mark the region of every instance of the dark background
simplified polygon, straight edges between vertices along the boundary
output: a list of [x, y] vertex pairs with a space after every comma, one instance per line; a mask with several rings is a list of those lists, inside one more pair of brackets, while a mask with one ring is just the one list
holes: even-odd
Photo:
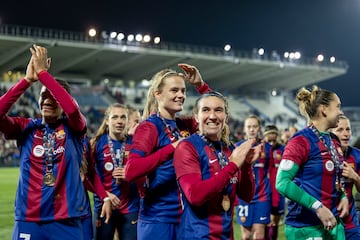
[[360, 68], [356, 62], [359, 54], [360, 34], [360, 1], [356, 0], [231, 0], [216, 1], [190, 0], [175, 1], [169, 0], [147, 1], [143, 0], [113, 1], [70, 1], [66, 0], [58, 1], [45, 0], [31, 1], [2, 1], [0, 5], [0, 17], [2, 23], [86, 32], [91, 26], [103, 30], [130, 33], [148, 33], [152, 35], [159, 35], [163, 41], [213, 46], [223, 46], [228, 43], [232, 45], [233, 49], [250, 51], [254, 48], [263, 47], [269, 54], [273, 49], [280, 53], [287, 51], [300, 51], [303, 57], [316, 57], [320, 52], [328, 58], [333, 55], [339, 60], [345, 60], [350, 67], [346, 75], [319, 83], [320, 87], [334, 91], [340, 96], [343, 106], [359, 106], [358, 100]]

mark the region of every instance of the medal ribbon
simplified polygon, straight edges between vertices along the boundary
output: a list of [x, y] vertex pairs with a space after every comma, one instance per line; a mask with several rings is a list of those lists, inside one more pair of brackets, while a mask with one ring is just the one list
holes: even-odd
[[[212, 142], [207, 138], [204, 135], [200, 134], [201, 139], [205, 142], [206, 146], [205, 147], [205, 151], [207, 154], [209, 159], [211, 159], [211, 160], [216, 158], [218, 161], [221, 169], [223, 169], [227, 164], [228, 166], [229, 161], [226, 156], [226, 155], [223, 150], [221, 141], [220, 144], [220, 150], [216, 150], [216, 149], [213, 142]], [[228, 195], [230, 192], [230, 188], [231, 184], [230, 184], [226, 187], [225, 187], [223, 192], [225, 195], [226, 191]], [[207, 151], [207, 148], [211, 149], [211, 151]]]
[[124, 156], [125, 150], [125, 144], [126, 140], [122, 141], [121, 144], [121, 149], [116, 149], [116, 155], [115, 153], [114, 146], [112, 141], [109, 135], [107, 135], [108, 141], [108, 145], [109, 147], [112, 160], [115, 167], [122, 167], [123, 165]]
[[172, 141], [170, 142], [174, 142], [176, 141], [182, 137], [180, 133], [180, 132], [177, 127], [175, 128], [174, 128], [166, 122], [166, 121], [160, 114], [160, 112], [157, 112], [157, 117], [160, 118], [164, 126], [164, 130], [166, 134], [169, 138]]
[[332, 158], [331, 158], [335, 166], [336, 174], [336, 187], [338, 191], [341, 191], [345, 193], [346, 195], [345, 180], [341, 173], [342, 169], [342, 163], [340, 159], [339, 158], [338, 152], [336, 150], [333, 142], [331, 138], [330, 139], [330, 146], [326, 143], [325, 139], [321, 135], [318, 129], [312, 124], [309, 128], [315, 133], [320, 140], [325, 146], [330, 154]]
[[43, 134], [43, 138], [42, 138], [44, 150], [45, 152], [45, 157], [46, 171], [47, 173], [51, 173], [53, 172], [53, 168], [55, 141], [55, 131], [51, 133], [48, 133], [45, 125], [42, 129]]

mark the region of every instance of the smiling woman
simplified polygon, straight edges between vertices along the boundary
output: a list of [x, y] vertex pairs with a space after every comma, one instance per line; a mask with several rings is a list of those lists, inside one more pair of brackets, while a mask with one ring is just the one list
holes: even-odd
[[[47, 49], [39, 46], [35, 45], [30, 49], [32, 56], [27, 67], [25, 78], [19, 81], [0, 98], [0, 116], [2, 120], [0, 124], [0, 130], [7, 139], [16, 139], [20, 150], [20, 168], [21, 172], [15, 202], [15, 221], [13, 233], [13, 239], [21, 239], [25, 237], [38, 239], [49, 238], [49, 234], [57, 239], [81, 239], [82, 234], [81, 219], [89, 214], [87, 207], [88, 202], [83, 184], [80, 177], [80, 168], [82, 159], [83, 147], [82, 141], [86, 130], [86, 121], [76, 102], [63, 86], [46, 71], [50, 67], [47, 55]], [[41, 118], [35, 119], [20, 117], [13, 117], [6, 115], [16, 100], [36, 81], [42, 82], [43, 86], [39, 100], [41, 111]], [[45, 221], [47, 228], [46, 232], [43, 228]], [[73, 203], [68, 206], [68, 202]]]
[[185, 80], [194, 85], [200, 93], [207, 92], [209, 89], [202, 79], [200, 74], [196, 67], [186, 64], [177, 65], [183, 70], [182, 74], [170, 69], [164, 69], [155, 74], [152, 79], [152, 84], [149, 89], [143, 115], [144, 121], [139, 124], [133, 137], [133, 141], [130, 152], [128, 163], [125, 168], [125, 173], [127, 180], [132, 181], [146, 177], [144, 197], [140, 204], [139, 220], [138, 225], [138, 240], [159, 238], [160, 239], [176, 239], [178, 222], [181, 212], [181, 206], [179, 197], [179, 193], [172, 161], [174, 149], [177, 145], [184, 137], [196, 131], [196, 122], [191, 118], [187, 119], [175, 117], [181, 111], [186, 97], [186, 89]]
[[227, 101], [224, 96], [216, 92], [210, 92], [204, 94], [196, 100], [194, 112], [195, 118], [199, 125], [199, 133], [194, 134], [179, 143], [174, 152], [174, 167], [181, 191], [182, 201], [184, 205], [179, 227], [178, 239], [206, 239], [210, 238], [219, 239], [233, 239], [233, 215], [234, 204], [236, 196], [241, 196], [245, 201], [249, 201], [253, 198], [255, 184], [251, 164], [258, 156], [261, 148], [261, 144], [258, 145], [255, 150], [251, 148], [255, 141], [254, 139], [248, 141], [236, 148], [229, 142], [229, 131], [226, 123], [229, 115]]

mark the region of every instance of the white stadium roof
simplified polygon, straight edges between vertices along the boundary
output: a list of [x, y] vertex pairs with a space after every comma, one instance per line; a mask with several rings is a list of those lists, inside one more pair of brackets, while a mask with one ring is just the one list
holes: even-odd
[[177, 69], [176, 64], [184, 62], [197, 66], [203, 77], [213, 89], [230, 93], [234, 93], [258, 91], [268, 91], [272, 89], [276, 89], [288, 91], [316, 83], [345, 74], [348, 68], [345, 62], [338, 61], [334, 63], [324, 62], [318, 62], [314, 59], [302, 59], [290, 61], [278, 55], [278, 58], [257, 55], [256, 53], [235, 51], [226, 52], [221, 48], [215, 48], [177, 44], [161, 43], [156, 45], [152, 44], [121, 42], [114, 39], [92, 39], [84, 33], [69, 32], [20, 26], [0, 25], [0, 74], [9, 71], [19, 71], [24, 72], [30, 55], [29, 49], [34, 43], [48, 47], [49, 55], [52, 59], [51, 73], [56, 76], [74, 80], [79, 79], [90, 80], [96, 84], [105, 79], [116, 81], [120, 80], [125, 83], [132, 81], [139, 83], [144, 79], [150, 79], [154, 73], [163, 68], [170, 68]]

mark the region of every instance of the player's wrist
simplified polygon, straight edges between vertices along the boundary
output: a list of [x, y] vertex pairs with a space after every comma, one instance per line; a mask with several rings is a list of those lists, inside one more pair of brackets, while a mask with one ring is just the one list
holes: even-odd
[[319, 201], [318, 200], [316, 201], [312, 204], [311, 208], [316, 211], [323, 207], [323, 204]]

